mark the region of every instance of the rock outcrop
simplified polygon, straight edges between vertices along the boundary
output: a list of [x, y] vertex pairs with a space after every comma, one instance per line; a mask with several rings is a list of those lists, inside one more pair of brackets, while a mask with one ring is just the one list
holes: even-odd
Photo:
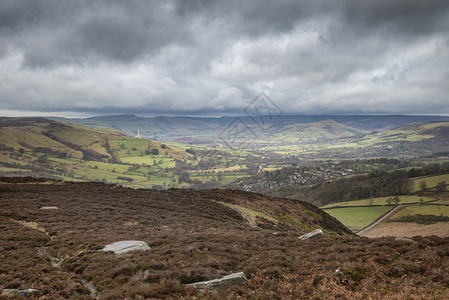
[[321, 229], [317, 229], [315, 230], [310, 232], [303, 235], [298, 238], [301, 240], [313, 239], [317, 238], [325, 236], [324, 235], [323, 231]]
[[109, 244], [104, 247], [101, 251], [112, 251], [116, 254], [123, 254], [132, 251], [139, 250], [144, 251], [149, 250], [151, 249], [146, 242], [142, 241], [133, 240], [130, 240], [126, 241], [121, 241]]
[[2, 294], [4, 294], [8, 296], [19, 296], [29, 298], [33, 296], [40, 296], [41, 294], [41, 292], [35, 289], [25, 289], [21, 290], [17, 289], [3, 289], [2, 292]]
[[54, 206], [44, 206], [40, 207], [40, 209], [45, 210], [55, 210], [59, 209], [58, 207]]
[[201, 291], [207, 290], [213, 292], [219, 292], [224, 290], [234, 285], [241, 285], [245, 284], [248, 280], [243, 272], [239, 272], [224, 276], [224, 277], [207, 281], [203, 281], [189, 284], [188, 285], [196, 288]]

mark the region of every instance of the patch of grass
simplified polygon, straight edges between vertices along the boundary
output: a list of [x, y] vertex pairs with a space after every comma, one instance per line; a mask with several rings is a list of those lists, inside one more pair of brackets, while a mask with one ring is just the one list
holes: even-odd
[[351, 229], [354, 230], [360, 229], [372, 223], [383, 214], [387, 212], [391, 207], [386, 207], [380, 206], [378, 207], [355, 207], [341, 208], [326, 210], [327, 213], [337, 219], [346, 226]]
[[3, 172], [26, 172], [31, 170], [28, 169], [16, 168], [4, 167], [0, 167], [0, 171]]
[[320, 215], [309, 210], [305, 210], [305, 212], [313, 217], [318, 220], [322, 219], [322, 217]]
[[449, 185], [449, 174], [443, 174], [445, 175], [440, 175], [427, 177], [417, 178], [413, 180], [413, 191], [415, 191], [415, 192], [420, 190], [420, 184], [422, 181], [426, 182], [427, 186], [427, 188], [432, 188], [436, 187], [439, 182], [446, 181]]
[[229, 206], [233, 207], [242, 211], [247, 215], [254, 221], [256, 221], [257, 217], [264, 218], [271, 221], [275, 223], [279, 223], [277, 222], [279, 221], [263, 212], [247, 208], [239, 205], [221, 202], [219, 201], [215, 201], [217, 202]]
[[[387, 205], [386, 201], [390, 198], [394, 198], [394, 196], [389, 196], [387, 197], [383, 197], [373, 198], [358, 200], [341, 202], [329, 204], [321, 207], [322, 208], [342, 207], [349, 206], [359, 206], [382, 205]], [[413, 195], [409, 196], [399, 196], [400, 200], [401, 200], [400, 204], [415, 203], [419, 203], [421, 198], [425, 202], [429, 201], [434, 200], [433, 198], [429, 197], [424, 197]]]
[[297, 220], [291, 216], [287, 214], [288, 215], [282, 215], [282, 213], [279, 217], [288, 223], [295, 226], [301, 226], [302, 224]]

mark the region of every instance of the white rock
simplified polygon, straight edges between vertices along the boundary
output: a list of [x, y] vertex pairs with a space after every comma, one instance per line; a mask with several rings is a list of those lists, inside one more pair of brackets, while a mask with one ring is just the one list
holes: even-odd
[[415, 243], [417, 242], [413, 240], [408, 238], [400, 237], [395, 237], [395, 241], [403, 241], [411, 243]]
[[341, 270], [340, 269], [336, 269], [333, 274], [334, 275], [338, 275], [342, 274]]
[[58, 207], [54, 206], [44, 206], [40, 207], [40, 209], [45, 210], [55, 210], [59, 209]]
[[40, 296], [41, 294], [41, 292], [35, 289], [26, 289], [22, 290], [16, 289], [3, 289], [3, 293], [9, 296], [11, 295], [15, 295], [24, 297], [29, 298], [33, 296]]
[[303, 235], [298, 238], [301, 240], [305, 240], [309, 239], [318, 238], [324, 236], [324, 234], [322, 230], [321, 229], [317, 229], [315, 230], [310, 232]]
[[112, 251], [116, 254], [123, 254], [132, 251], [139, 250], [143, 251], [151, 249], [146, 242], [142, 241], [132, 240], [128, 240], [130, 241], [121, 241], [109, 244], [104, 247], [101, 251]]
[[223, 277], [222, 278], [199, 282], [188, 284], [188, 286], [192, 286], [202, 291], [206, 289], [210, 291], [222, 291], [234, 285], [242, 285], [248, 281], [243, 271], [238, 273], [234, 273]]

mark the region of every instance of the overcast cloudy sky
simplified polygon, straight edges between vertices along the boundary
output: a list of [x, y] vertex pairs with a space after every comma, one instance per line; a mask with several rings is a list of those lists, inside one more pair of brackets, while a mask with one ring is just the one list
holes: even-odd
[[47, 115], [78, 116], [130, 113], [145, 115], [163, 114], [206, 115], [243, 114], [243, 110], [260, 91], [265, 91], [285, 113], [310, 114], [394, 113], [411, 114], [449, 114], [449, 0], [378, 0], [366, 1], [278, 0], [274, 1], [248, 0], [89, 1], [1, 0], [0, 5], [0, 115]]

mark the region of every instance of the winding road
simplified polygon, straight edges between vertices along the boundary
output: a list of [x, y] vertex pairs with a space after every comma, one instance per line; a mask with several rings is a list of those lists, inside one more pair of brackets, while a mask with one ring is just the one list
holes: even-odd
[[368, 226], [357, 232], [357, 235], [361, 235], [365, 232], [371, 229], [387, 218], [392, 214], [396, 212], [399, 209], [406, 206], [407, 205], [398, 205], [400, 206], [396, 206], [374, 222]]

